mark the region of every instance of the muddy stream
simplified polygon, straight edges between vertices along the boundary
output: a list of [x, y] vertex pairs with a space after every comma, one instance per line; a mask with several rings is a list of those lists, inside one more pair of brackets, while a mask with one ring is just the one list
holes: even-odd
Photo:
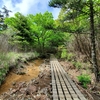
[[14, 72], [12, 69], [11, 73], [10, 71], [6, 78], [4, 83], [0, 86], [0, 95], [5, 92], [7, 92], [11, 87], [12, 89], [12, 87], [14, 83], [26, 81], [26, 82], [32, 80], [30, 79], [36, 78], [39, 74], [40, 68], [39, 70], [39, 65], [43, 63], [43, 60], [39, 59], [35, 60], [31, 62], [30, 61], [28, 65], [23, 65], [26, 67], [23, 68], [23, 72], [25, 72], [25, 74], [23, 75], [19, 75], [15, 73]]

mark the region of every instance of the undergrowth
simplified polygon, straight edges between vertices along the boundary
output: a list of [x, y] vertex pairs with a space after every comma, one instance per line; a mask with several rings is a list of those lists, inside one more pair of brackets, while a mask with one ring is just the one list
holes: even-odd
[[74, 57], [74, 54], [67, 52], [67, 49], [62, 49], [61, 56], [61, 58], [63, 58], [69, 61], [72, 61]]
[[77, 62], [75, 61], [72, 62], [73, 66], [74, 66], [78, 69], [81, 69], [82, 67], [82, 63], [78, 61]]
[[32, 59], [37, 57], [40, 55], [36, 52], [22, 53], [11, 52], [7, 53], [0, 53], [0, 86], [1, 84], [4, 80], [6, 76], [7, 72], [8, 73], [10, 65], [13, 64], [17, 64], [18, 63], [18, 59], [20, 59], [24, 61], [24, 60], [28, 59]]
[[81, 83], [84, 88], [87, 88], [87, 86], [91, 81], [91, 80], [90, 76], [86, 74], [81, 74], [83, 75], [78, 76], [78, 79], [80, 83]]

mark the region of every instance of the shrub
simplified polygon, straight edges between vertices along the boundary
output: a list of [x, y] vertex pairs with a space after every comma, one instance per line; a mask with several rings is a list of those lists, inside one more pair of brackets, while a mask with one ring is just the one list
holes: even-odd
[[78, 79], [80, 83], [81, 83], [84, 88], [87, 88], [87, 83], [88, 85], [91, 81], [90, 77], [88, 76], [90, 75], [83, 74], [79, 76], [78, 75]]
[[6, 53], [0, 53], [0, 68], [1, 68], [7, 67], [9, 60], [9, 56], [8, 58]]
[[61, 58], [66, 58], [67, 56], [67, 50], [66, 49], [62, 49], [61, 56]]
[[73, 59], [74, 55], [71, 53], [67, 53], [67, 60], [70, 61]]
[[73, 59], [74, 55], [72, 53], [68, 53], [67, 50], [68, 49], [63, 48], [61, 52], [61, 58], [65, 58], [69, 61], [71, 61]]
[[72, 65], [79, 69], [82, 67], [82, 63], [78, 61], [79, 62], [71, 62], [74, 64]]

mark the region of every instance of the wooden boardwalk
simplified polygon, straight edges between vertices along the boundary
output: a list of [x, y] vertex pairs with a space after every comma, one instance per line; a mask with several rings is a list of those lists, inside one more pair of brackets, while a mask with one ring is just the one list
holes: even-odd
[[50, 62], [51, 68], [52, 82], [52, 86], [53, 96], [53, 100], [87, 100], [84, 96], [76, 86], [75, 84], [68, 75], [57, 60], [53, 55], [51, 55]]

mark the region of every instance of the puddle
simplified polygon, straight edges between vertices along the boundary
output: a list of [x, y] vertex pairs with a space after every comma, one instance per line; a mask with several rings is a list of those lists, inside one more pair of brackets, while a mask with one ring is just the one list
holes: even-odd
[[37, 60], [35, 60], [28, 64], [30, 65], [27, 66], [23, 69], [26, 74], [22, 75], [18, 75], [12, 72], [10, 72], [6, 78], [5, 82], [0, 86], [0, 94], [4, 93], [5, 92], [13, 86], [11, 85], [15, 82], [29, 81], [32, 79], [38, 76], [39, 74], [40, 69], [39, 71], [39, 65], [43, 63], [43, 60], [39, 59]]

